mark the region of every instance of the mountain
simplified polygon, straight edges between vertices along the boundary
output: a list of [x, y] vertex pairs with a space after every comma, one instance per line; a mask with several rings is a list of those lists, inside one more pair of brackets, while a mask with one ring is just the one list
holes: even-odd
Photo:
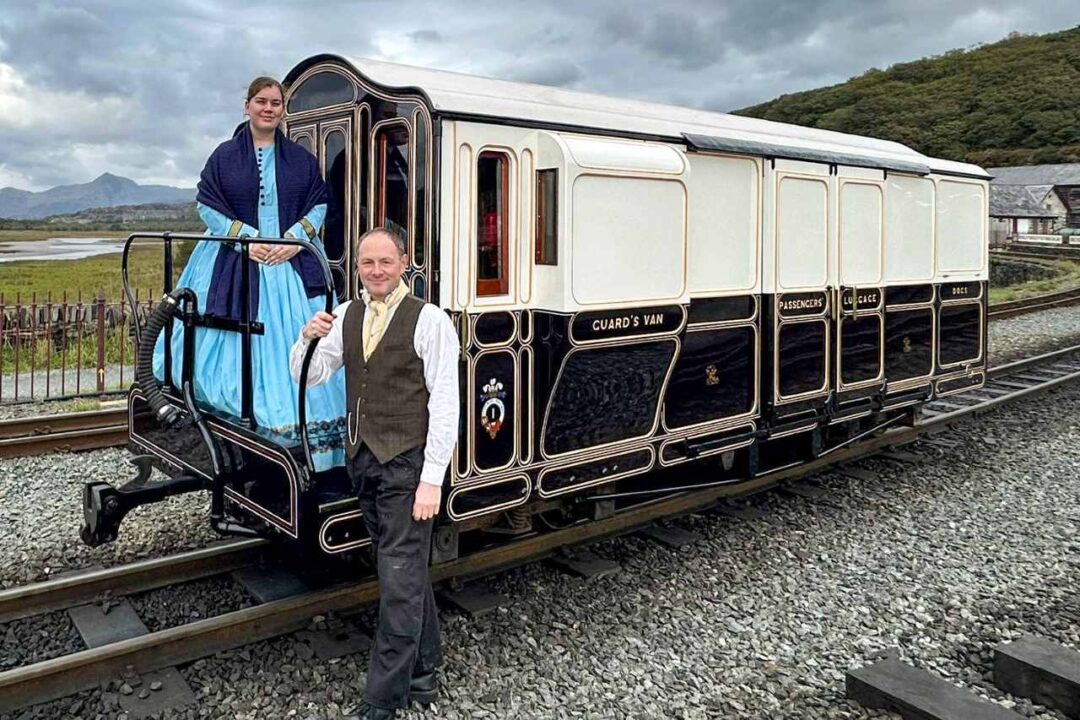
[[885, 70], [872, 69], [845, 83], [784, 96], [733, 112], [737, 114], [897, 141], [928, 155], [976, 163], [985, 167], [1080, 162], [1080, 26], [1065, 31], [1042, 35], [1013, 34], [999, 42], [892, 66]]
[[85, 209], [126, 205], [139, 205], [149, 203], [176, 203], [194, 201], [195, 190], [161, 185], [140, 185], [132, 180], [109, 173], [105, 173], [89, 183], [59, 186], [40, 192], [30, 192], [9, 187], [0, 189], [0, 218], [33, 219], [78, 212]]

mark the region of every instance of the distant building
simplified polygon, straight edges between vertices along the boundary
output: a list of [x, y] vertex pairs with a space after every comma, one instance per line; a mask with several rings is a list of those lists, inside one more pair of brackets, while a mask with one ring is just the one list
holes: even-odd
[[1009, 237], [1026, 234], [1051, 234], [1063, 227], [1080, 227], [1080, 163], [989, 168], [988, 172], [993, 176], [990, 186], [990, 202], [991, 232], [996, 236], [1005, 235]]

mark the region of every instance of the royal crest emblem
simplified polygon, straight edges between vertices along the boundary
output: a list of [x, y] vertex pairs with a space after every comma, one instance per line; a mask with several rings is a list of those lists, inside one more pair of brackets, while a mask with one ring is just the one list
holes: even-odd
[[718, 385], [720, 381], [717, 366], [714, 364], [709, 364], [705, 369], [705, 376], [706, 374], [705, 382], [706, 386], [713, 386]]
[[487, 432], [491, 439], [495, 439], [503, 424], [505, 416], [505, 407], [504, 400], [506, 396], [503, 383], [492, 377], [489, 382], [483, 386], [483, 390], [480, 394], [481, 407], [480, 416], [481, 425]]

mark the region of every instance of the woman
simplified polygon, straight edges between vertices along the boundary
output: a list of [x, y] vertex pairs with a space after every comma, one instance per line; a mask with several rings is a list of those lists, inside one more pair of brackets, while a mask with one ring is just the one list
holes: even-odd
[[[198, 185], [197, 208], [210, 236], [289, 237], [310, 241], [321, 249], [318, 232], [326, 215], [328, 192], [313, 155], [284, 136], [279, 127], [284, 111], [282, 86], [273, 78], [259, 77], [250, 84], [244, 108], [249, 120], [238, 128], [232, 139], [219, 145], [207, 161]], [[258, 427], [286, 440], [298, 440], [297, 413], [298, 387], [289, 374], [289, 351], [307, 319], [316, 311], [325, 309], [323, 277], [317, 258], [295, 246], [256, 244], [250, 246], [250, 316], [263, 325], [263, 335], [252, 337], [253, 409]], [[177, 283], [197, 293], [202, 313], [237, 321], [241, 316], [240, 278], [242, 270], [240, 254], [230, 243], [199, 242]], [[195, 388], [196, 399], [222, 412], [240, 416], [241, 334], [226, 330], [199, 328], [196, 333]], [[307, 390], [307, 421], [317, 471], [344, 464], [343, 434], [345, 409], [344, 376], [340, 371], [328, 384]], [[173, 381], [179, 383], [182, 353], [183, 327], [176, 325], [173, 336]], [[154, 359], [154, 373], [160, 380], [164, 374], [164, 347], [160, 338]]]

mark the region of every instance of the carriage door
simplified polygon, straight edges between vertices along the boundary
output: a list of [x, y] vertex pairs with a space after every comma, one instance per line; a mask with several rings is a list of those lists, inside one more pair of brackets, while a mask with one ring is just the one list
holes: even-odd
[[351, 297], [352, 284], [356, 281], [350, 269], [351, 245], [346, 239], [353, 237], [353, 208], [357, 189], [353, 176], [354, 156], [355, 148], [354, 115], [337, 113], [334, 117], [323, 118], [289, 128], [289, 136], [318, 157], [319, 166], [330, 192], [326, 218], [322, 230], [322, 240], [330, 266], [338, 301]]
[[874, 396], [884, 391], [883, 355], [884, 295], [882, 284], [883, 248], [884, 174], [879, 170], [840, 167], [837, 173], [838, 203], [836, 244], [837, 274], [834, 305], [835, 329], [835, 402], [833, 410], [838, 417], [853, 417], [870, 411]]
[[826, 165], [776, 160], [774, 173], [775, 229], [773, 305], [771, 315], [772, 416], [773, 434], [798, 431], [814, 425], [824, 414], [830, 388], [831, 307], [832, 299], [829, 270], [832, 178]]
[[[371, 166], [369, 194], [370, 214], [366, 202], [361, 209], [361, 232], [374, 227], [384, 227], [392, 230], [406, 240], [409, 265], [404, 278], [414, 296], [432, 301], [430, 279], [432, 238], [431, 229], [432, 146], [431, 125], [427, 111], [410, 99], [388, 100], [369, 95], [361, 110], [361, 120], [364, 134], [370, 138], [366, 164], [361, 165], [362, 182], [367, 185], [367, 166]], [[360, 288], [356, 287], [353, 297], [359, 297]]]

